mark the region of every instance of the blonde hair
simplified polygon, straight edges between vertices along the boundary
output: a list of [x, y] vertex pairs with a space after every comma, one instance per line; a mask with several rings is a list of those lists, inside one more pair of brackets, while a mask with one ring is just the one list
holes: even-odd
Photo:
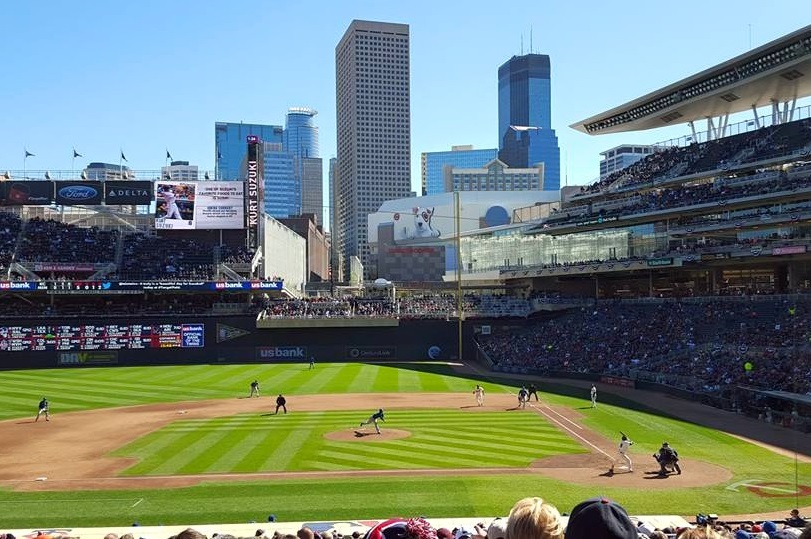
[[715, 531], [712, 527], [706, 525], [702, 527], [689, 528], [677, 535], [677, 539], [722, 539], [724, 536]]
[[564, 535], [560, 514], [556, 507], [537, 497], [528, 497], [518, 501], [511, 510], [508, 519], [506, 533], [508, 539], [562, 539]]

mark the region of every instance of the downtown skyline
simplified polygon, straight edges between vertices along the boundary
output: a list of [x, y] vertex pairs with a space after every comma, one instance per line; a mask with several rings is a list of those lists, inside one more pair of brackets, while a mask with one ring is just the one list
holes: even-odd
[[[552, 62], [552, 127], [558, 135], [561, 152], [561, 186], [587, 184], [598, 176], [599, 153], [619, 144], [649, 144], [688, 134], [687, 126], [637, 133], [592, 137], [573, 131], [568, 125], [704, 69], [799, 28], [799, 24], [779, 13], [802, 12], [804, 2], [780, 2], [781, 9], [752, 16], [754, 2], [744, 2], [734, 11], [689, 0], [679, 10], [701, 9], [706, 17], [716, 16], [728, 22], [713, 27], [713, 33], [689, 33], [665, 16], [674, 9], [662, 7], [657, 14], [640, 2], [627, 5], [620, 12], [601, 5], [584, 15], [574, 6], [546, 7], [523, 0], [494, 11], [483, 2], [436, 4], [382, 5], [359, 1], [324, 5], [314, 1], [293, 5], [269, 4], [262, 10], [249, 13], [180, 1], [167, 5], [151, 0], [138, 7], [118, 6], [113, 12], [103, 3], [15, 5], [4, 8], [8, 29], [0, 50], [6, 60], [5, 83], [0, 89], [3, 118], [0, 131], [0, 169], [22, 170], [24, 148], [35, 155], [24, 161], [27, 170], [71, 169], [73, 147], [84, 156], [74, 163], [77, 169], [92, 161], [117, 163], [123, 150], [132, 169], [159, 169], [168, 148], [175, 159], [186, 160], [206, 171], [214, 168], [213, 124], [218, 121], [279, 124], [284, 110], [297, 105], [317, 109], [324, 166], [336, 153], [334, 47], [353, 18], [408, 24], [411, 30], [411, 190], [420, 192], [420, 154], [466, 144], [481, 148], [497, 147], [497, 69], [513, 56], [532, 52], [549, 55]], [[95, 38], [64, 21], [82, 21], [114, 28], [127, 39]], [[240, 29], [220, 34], [205, 31], [221, 27]], [[286, 45], [295, 41], [295, 55]], [[293, 30], [307, 28], [304, 37]]]

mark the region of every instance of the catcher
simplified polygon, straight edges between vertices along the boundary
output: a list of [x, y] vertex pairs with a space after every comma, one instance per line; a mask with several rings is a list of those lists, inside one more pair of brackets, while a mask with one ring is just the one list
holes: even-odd
[[664, 441], [660, 449], [653, 456], [660, 465], [659, 476], [666, 476], [673, 471], [680, 475], [681, 473], [681, 469], [678, 463], [679, 459], [677, 451], [669, 446], [668, 442]]

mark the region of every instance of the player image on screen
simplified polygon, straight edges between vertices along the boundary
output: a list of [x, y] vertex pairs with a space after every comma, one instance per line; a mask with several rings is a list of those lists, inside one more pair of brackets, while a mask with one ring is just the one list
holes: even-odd
[[158, 221], [164, 224], [170, 222], [173, 228], [194, 228], [195, 188], [194, 184], [174, 183], [156, 183], [156, 209], [155, 216]]

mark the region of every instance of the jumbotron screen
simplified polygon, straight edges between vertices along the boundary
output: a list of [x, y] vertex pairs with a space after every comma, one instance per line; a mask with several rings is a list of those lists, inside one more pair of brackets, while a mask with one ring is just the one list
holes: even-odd
[[182, 182], [176, 181], [156, 181], [155, 186], [155, 225], [156, 229], [188, 230], [201, 229], [245, 229], [245, 210], [244, 187], [243, 182], [229, 181]]

